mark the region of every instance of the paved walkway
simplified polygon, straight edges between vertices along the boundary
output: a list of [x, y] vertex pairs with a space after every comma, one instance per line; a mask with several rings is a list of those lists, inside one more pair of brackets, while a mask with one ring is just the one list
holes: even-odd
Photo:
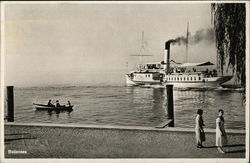
[[205, 148], [199, 149], [195, 147], [195, 135], [193, 129], [181, 128], [175, 128], [157, 129], [150, 127], [129, 127], [113, 126], [69, 125], [41, 124], [23, 124], [7, 123], [5, 126], [5, 157], [8, 158], [245, 158], [245, 136], [244, 131], [228, 130], [228, 138], [229, 142], [228, 146], [223, 149], [227, 152], [224, 154], [218, 153], [215, 146], [215, 134], [213, 129], [206, 129], [206, 141], [204, 144]]

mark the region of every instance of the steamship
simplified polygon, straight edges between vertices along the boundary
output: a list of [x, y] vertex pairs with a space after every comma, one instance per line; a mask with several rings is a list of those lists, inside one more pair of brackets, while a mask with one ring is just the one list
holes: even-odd
[[155, 85], [164, 86], [168, 84], [171, 84], [178, 88], [202, 88], [207, 87], [212, 88], [220, 87], [224, 83], [230, 80], [233, 76], [223, 76], [219, 75], [214, 64], [208, 61], [199, 63], [177, 63], [170, 59], [170, 44], [174, 42], [174, 40], [170, 40], [165, 43], [164, 61], [155, 63], [147, 63], [144, 65], [142, 64], [138, 65], [138, 69], [136, 71], [132, 71], [126, 75], [126, 84], [129, 86], [146, 86]]

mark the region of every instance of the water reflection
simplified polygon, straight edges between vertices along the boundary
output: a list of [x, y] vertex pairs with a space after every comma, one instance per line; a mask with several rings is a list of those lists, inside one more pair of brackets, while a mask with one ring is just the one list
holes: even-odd
[[44, 117], [48, 117], [48, 120], [52, 120], [53, 119], [53, 115], [56, 115], [54, 116], [58, 119], [60, 118], [60, 114], [66, 114], [67, 116], [67, 118], [71, 118], [71, 112], [73, 111], [69, 111], [63, 110], [63, 111], [47, 110], [36, 110], [35, 113], [36, 116], [40, 118]]
[[[66, 123], [93, 124], [104, 125], [110, 125], [108, 124], [118, 125], [156, 126], [167, 118], [167, 101], [166, 88], [149, 88], [127, 87], [75, 87], [73, 88], [47, 88], [19, 89], [15, 90], [15, 109], [15, 121], [17, 122]], [[222, 108], [225, 112], [225, 124], [226, 128], [245, 128], [245, 106], [242, 106], [240, 93], [236, 91], [214, 90], [174, 90], [174, 106], [175, 126], [180, 127], [194, 127], [194, 121], [197, 109], [204, 109], [204, 120], [207, 128], [215, 128], [215, 119], [217, 118], [218, 110]], [[31, 104], [37, 102], [44, 103], [56, 93], [61, 94], [60, 101], [63, 101], [68, 98], [74, 104], [78, 106], [73, 112], [53, 112], [35, 111]]]
[[245, 112], [243, 106], [239, 106], [240, 98], [239, 93], [222, 91], [212, 91], [201, 90], [197, 91], [174, 91], [175, 117], [176, 121], [178, 122], [177, 125], [185, 127], [194, 127], [194, 120], [196, 113], [196, 109], [204, 109], [204, 115], [203, 115], [205, 123], [207, 124], [206, 127], [215, 128], [215, 119], [217, 118], [219, 109], [223, 109], [225, 112], [224, 117], [225, 115], [225, 120], [230, 122], [225, 124], [227, 127], [234, 128], [239, 128], [239, 120], [242, 126], [244, 126], [245, 119], [244, 116]]
[[162, 88], [156, 88], [151, 90], [153, 90], [152, 96], [153, 100], [152, 106], [152, 110], [154, 117], [152, 118], [159, 119], [160, 121], [164, 121], [162, 120], [166, 119], [167, 115], [167, 102], [166, 89]]

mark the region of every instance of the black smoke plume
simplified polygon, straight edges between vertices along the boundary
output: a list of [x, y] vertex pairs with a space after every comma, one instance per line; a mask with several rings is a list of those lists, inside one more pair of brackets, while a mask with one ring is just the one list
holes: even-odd
[[171, 40], [168, 40], [166, 43], [166, 48], [170, 46], [169, 45], [171, 42], [174, 46], [176, 44], [179, 45], [186, 45], [186, 44], [188, 40], [188, 44], [193, 45], [197, 44], [203, 41], [207, 43], [211, 43], [215, 41], [215, 34], [213, 29], [211, 28], [207, 29], [203, 29], [196, 31], [194, 35], [191, 35], [191, 33], [188, 33], [188, 39], [187, 41], [187, 37], [183, 36], [181, 36]]

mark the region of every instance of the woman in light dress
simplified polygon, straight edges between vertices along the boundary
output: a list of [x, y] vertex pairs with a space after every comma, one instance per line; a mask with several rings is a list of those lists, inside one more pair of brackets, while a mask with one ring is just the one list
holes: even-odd
[[202, 109], [198, 109], [197, 111], [197, 115], [195, 121], [195, 128], [196, 138], [197, 148], [201, 148], [203, 147], [202, 142], [205, 141], [205, 134], [203, 128], [203, 126], [205, 126], [204, 124], [202, 114], [203, 116], [203, 111]]
[[224, 127], [224, 122], [225, 124], [224, 118], [223, 116], [224, 112], [221, 108], [219, 111], [219, 116], [216, 120], [216, 144], [217, 148], [220, 153], [225, 153], [222, 148], [223, 146], [227, 144], [227, 138], [226, 133]]

